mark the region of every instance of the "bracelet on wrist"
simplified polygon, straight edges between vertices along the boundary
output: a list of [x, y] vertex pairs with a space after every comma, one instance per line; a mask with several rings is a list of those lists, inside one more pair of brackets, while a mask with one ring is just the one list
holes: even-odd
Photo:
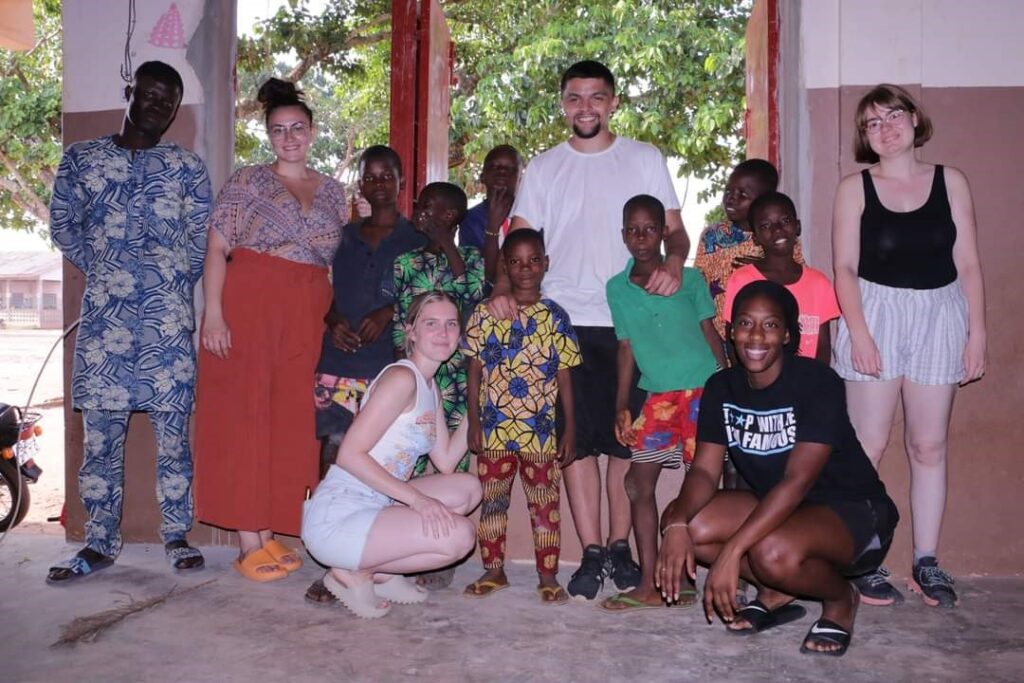
[[661, 536], [663, 536], [671, 529], [675, 527], [683, 527], [688, 528], [688, 523], [684, 522], [675, 522], [667, 525], [661, 529]]
[[493, 231], [485, 230], [484, 232], [485, 236], [490, 237], [498, 237], [500, 234], [500, 230]]

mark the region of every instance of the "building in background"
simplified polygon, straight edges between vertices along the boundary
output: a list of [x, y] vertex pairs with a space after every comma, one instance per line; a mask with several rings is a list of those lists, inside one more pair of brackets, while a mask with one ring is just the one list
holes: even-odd
[[0, 254], [0, 326], [45, 329], [61, 329], [63, 320], [62, 285], [63, 280], [61, 254], [54, 252], [30, 251], [5, 251]]

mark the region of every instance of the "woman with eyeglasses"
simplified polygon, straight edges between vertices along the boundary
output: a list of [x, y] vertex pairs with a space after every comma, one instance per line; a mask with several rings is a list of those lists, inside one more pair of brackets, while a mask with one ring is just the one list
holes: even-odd
[[268, 138], [276, 159], [270, 164], [240, 168], [222, 188], [210, 219], [204, 273], [205, 310], [201, 332], [195, 441], [197, 516], [204, 522], [238, 532], [240, 552], [234, 568], [247, 579], [262, 582], [283, 578], [303, 565], [298, 553], [274, 538], [275, 532], [298, 536], [303, 496], [318, 483], [318, 443], [315, 437], [313, 398], [310, 390], [324, 330], [324, 315], [333, 300], [328, 273], [347, 215], [344, 186], [308, 166], [308, 154], [315, 135], [312, 113], [295, 84], [272, 78], [262, 85], [257, 98], [263, 105]]
[[[855, 160], [873, 165], [840, 181], [835, 201], [833, 223], [833, 258], [837, 294], [843, 314], [834, 346], [834, 368], [845, 379], [849, 414], [864, 449], [876, 467], [887, 445], [894, 415], [902, 396], [905, 425], [905, 448], [910, 462], [914, 560], [909, 586], [930, 606], [954, 607], [958, 602], [952, 578], [937, 565], [937, 549], [945, 502], [948, 427], [956, 388], [983, 377], [986, 364], [986, 333], [984, 292], [976, 238], [975, 215], [968, 181], [960, 169], [922, 162], [915, 153], [932, 135], [932, 124], [923, 109], [904, 88], [884, 83], [866, 93], [856, 109]], [[882, 568], [855, 581], [865, 604], [886, 605], [903, 602], [903, 595], [887, 580], [888, 572]]]

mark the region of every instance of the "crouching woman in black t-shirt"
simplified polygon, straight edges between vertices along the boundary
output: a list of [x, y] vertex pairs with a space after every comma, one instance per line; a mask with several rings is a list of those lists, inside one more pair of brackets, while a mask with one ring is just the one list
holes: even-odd
[[[889, 548], [899, 515], [857, 439], [848, 417], [842, 380], [827, 365], [794, 355], [800, 342], [796, 299], [783, 287], [767, 280], [746, 285], [734, 299], [731, 334], [740, 365], [714, 374], [706, 384], [700, 406], [696, 455], [679, 496], [667, 508], [662, 519], [663, 542], [655, 572], [666, 599], [676, 599], [686, 578], [695, 579], [695, 561], [710, 567], [704, 587], [704, 607], [709, 622], [716, 612], [732, 633], [753, 634], [804, 616], [804, 608], [792, 603], [796, 596], [822, 600], [822, 614], [805, 637], [800, 652], [842, 656], [848, 647], [858, 601], [855, 587], [846, 578], [875, 570]], [[718, 490], [726, 450], [752, 491]], [[758, 588], [757, 599], [741, 610], [736, 601], [736, 587], [741, 576]]]

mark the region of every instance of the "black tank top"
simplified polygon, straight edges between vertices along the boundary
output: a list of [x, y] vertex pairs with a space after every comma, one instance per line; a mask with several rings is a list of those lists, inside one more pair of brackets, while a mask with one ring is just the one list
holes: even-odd
[[953, 248], [956, 238], [956, 227], [951, 215], [942, 166], [937, 164], [929, 197], [924, 205], [915, 210], [907, 212], [894, 212], [884, 207], [879, 199], [869, 170], [862, 171], [865, 201], [860, 226], [860, 252], [858, 275], [866, 280], [886, 286], [911, 289], [934, 289], [947, 285], [956, 280], [957, 272], [953, 259]]

